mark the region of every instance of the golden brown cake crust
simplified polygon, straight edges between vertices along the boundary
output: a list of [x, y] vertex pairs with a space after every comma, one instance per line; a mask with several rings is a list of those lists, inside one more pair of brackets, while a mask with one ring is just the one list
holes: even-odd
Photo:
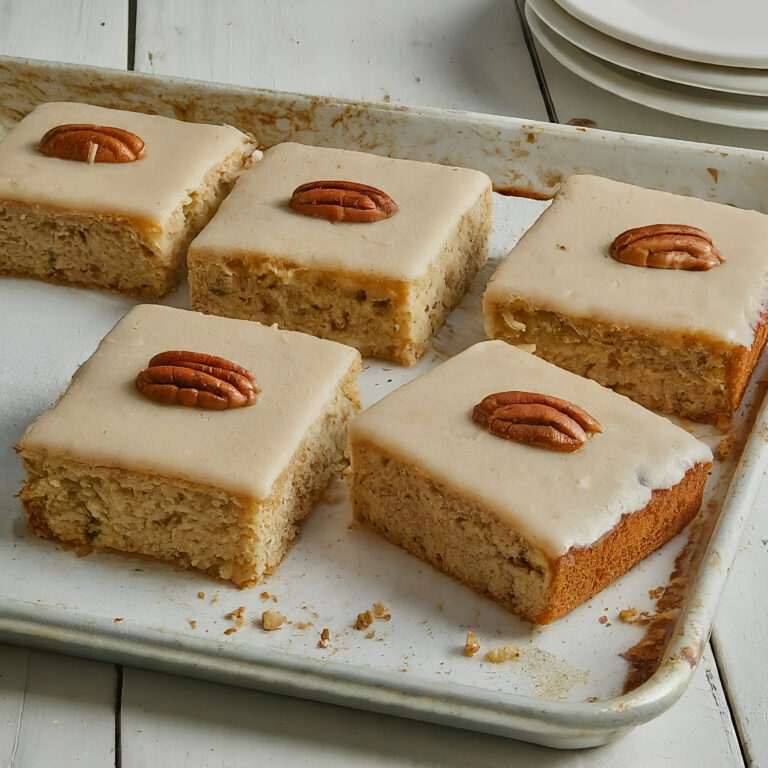
[[651, 501], [645, 508], [624, 516], [617, 526], [593, 546], [584, 548], [574, 548], [554, 562], [554, 573], [546, 609], [536, 616], [526, 617], [538, 624], [550, 623], [591, 597], [678, 533], [695, 517], [700, 508], [705, 484], [711, 464], [698, 464], [687, 472], [682, 481], [670, 489], [654, 490]]

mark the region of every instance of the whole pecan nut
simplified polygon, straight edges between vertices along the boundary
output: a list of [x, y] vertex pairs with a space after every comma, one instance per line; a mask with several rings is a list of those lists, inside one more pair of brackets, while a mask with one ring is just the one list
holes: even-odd
[[631, 265], [667, 269], [682, 269], [692, 271], [705, 271], [717, 266], [726, 260], [715, 247], [710, 236], [704, 230], [686, 225], [655, 224], [628, 230], [617, 236], [610, 247], [610, 255], [617, 261]]
[[332, 221], [361, 222], [373, 222], [389, 218], [397, 212], [398, 206], [387, 194], [377, 188], [355, 182], [336, 180], [321, 180], [306, 183], [297, 187], [293, 192], [289, 205], [295, 212]]
[[587, 433], [602, 432], [599, 422], [580, 407], [560, 398], [536, 393], [520, 391], [505, 391], [486, 396], [474, 409], [471, 419], [492, 434], [517, 442], [561, 452], [572, 452], [582, 447], [587, 441]]
[[260, 390], [255, 378], [249, 371], [223, 358], [207, 354], [185, 351], [167, 351], [154, 356], [149, 362], [149, 366], [137, 376], [136, 385], [144, 396], [156, 402], [217, 410], [222, 410], [253, 405]]
[[40, 151], [52, 157], [90, 163], [97, 162], [120, 163], [131, 162], [142, 158], [146, 152], [145, 142], [138, 136], [126, 130], [115, 127], [86, 124], [64, 124], [50, 129], [42, 138], [39, 145]]

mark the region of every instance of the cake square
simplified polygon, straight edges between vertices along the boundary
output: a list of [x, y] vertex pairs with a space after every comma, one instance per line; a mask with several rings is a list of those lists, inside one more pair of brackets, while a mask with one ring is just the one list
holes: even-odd
[[[486, 335], [516, 344], [535, 344], [535, 354], [561, 367], [592, 378], [651, 408], [699, 421], [717, 422], [730, 416], [738, 406], [766, 339], [765, 309], [768, 292], [768, 215], [591, 176], [573, 176], [564, 181], [556, 198], [498, 268], [483, 295]], [[613, 240], [626, 230], [669, 223], [695, 227], [707, 234], [725, 261], [707, 271], [643, 267], [617, 261], [609, 255]]]
[[[256, 146], [250, 138], [233, 127], [186, 123], [168, 118], [75, 103], [46, 103], [37, 107], [7, 133], [0, 146], [0, 274], [99, 289], [150, 300], [157, 299], [175, 289], [184, 271], [186, 251], [190, 241], [212, 216]], [[62, 144], [48, 147], [56, 156], [45, 155], [40, 148], [41, 139], [55, 126], [120, 129], [145, 142], [140, 159], [123, 162], [98, 161], [100, 155], [80, 160], [62, 158]], [[72, 149], [80, 141], [108, 146], [110, 137], [91, 130], [71, 133], [65, 148]]]
[[[708, 447], [668, 420], [591, 381], [569, 373], [499, 340], [479, 343], [395, 391], [352, 420], [349, 426], [353, 515], [392, 542], [534, 623], [550, 623], [592, 596], [678, 532], [698, 513], [712, 456]], [[589, 435], [580, 449], [564, 453], [510, 440], [483, 429], [473, 418], [474, 408], [490, 395], [513, 390], [559, 398], [579, 407], [599, 422], [600, 432]], [[544, 423], [527, 414], [518, 421], [533, 425]]]
[[[205, 312], [269, 323], [350, 344], [366, 355], [410, 365], [421, 357], [449, 312], [457, 305], [486, 257], [491, 223], [491, 184], [488, 176], [473, 170], [376, 156], [364, 153], [283, 143], [266, 151], [263, 158], [244, 174], [215, 217], [191, 245], [188, 258], [192, 308]], [[393, 216], [377, 221], [332, 221], [297, 212], [289, 206], [295, 189], [305, 183], [330, 180], [366, 185], [386, 194], [399, 208]]]
[[[142, 555], [197, 569], [247, 587], [278, 566], [298, 531], [299, 523], [311, 510], [332, 475], [345, 465], [346, 421], [359, 406], [357, 376], [361, 366], [359, 353], [354, 349], [303, 334], [161, 306], [140, 305], [131, 310], [103, 340], [92, 357], [79, 368], [65, 394], [27, 429], [17, 449], [29, 474], [20, 496], [31, 530], [41, 536], [56, 539], [83, 552], [94, 550]], [[183, 350], [221, 357], [251, 372], [259, 390], [255, 404], [220, 411], [155, 402], [140, 393], [135, 380], [155, 355], [170, 350]]]

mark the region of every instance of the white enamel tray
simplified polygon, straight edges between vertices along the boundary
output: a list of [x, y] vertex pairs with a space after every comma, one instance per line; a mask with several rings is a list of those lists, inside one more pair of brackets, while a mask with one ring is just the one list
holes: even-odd
[[[618, 655], [640, 640], [644, 629], [617, 621], [621, 609], [655, 610], [649, 591], [666, 584], [690, 533], [686, 531], [588, 603], [552, 625], [534, 628], [354, 524], [343, 484], [336, 484], [309, 518], [299, 540], [277, 572], [255, 588], [243, 591], [203, 576], [144, 561], [97, 555], [82, 558], [28, 533], [17, 497], [22, 468], [11, 448], [27, 425], [63, 391], [74, 371], [133, 302], [106, 294], [3, 278], [0, 289], [0, 640], [50, 649], [474, 729], [560, 747], [583, 747], [604, 743], [663, 712], [681, 695], [705, 646], [717, 602], [768, 457], [762, 436], [767, 424], [753, 386], [732, 431], [737, 441], [732, 461], [717, 463], [689, 554], [682, 602], [658, 672], [632, 693], [621, 695], [628, 664]], [[287, 139], [467, 165], [489, 172], [497, 186], [539, 196], [553, 193], [563, 175], [583, 171], [763, 210], [768, 164], [761, 152], [622, 135], [499, 117], [377, 105], [346, 104], [322, 99], [69, 66], [4, 59], [0, 61], [0, 125], [9, 126], [42, 100], [73, 99], [237, 125], [256, 134], [265, 146]], [[424, 362], [411, 370], [369, 361], [362, 378], [365, 405], [482, 337], [480, 293], [493, 267], [547, 203], [498, 195], [491, 260], [462, 306], [452, 314]], [[378, 600], [389, 604], [391, 621], [378, 620], [365, 632], [353, 628], [356, 616]], [[484, 662], [483, 651], [510, 643], [521, 648], [520, 660], [499, 665]], [[255, 621], [266, 608], [278, 610], [290, 620], [280, 631], [267, 633]], [[471, 659], [461, 653], [468, 628], [478, 635], [484, 649]], [[227, 614], [245, 606], [247, 625], [230, 635]], [[722, 435], [712, 428], [696, 428], [714, 446]], [[329, 648], [316, 646], [323, 627], [330, 629]], [[186, 307], [186, 286], [169, 301]], [[758, 418], [748, 441], [749, 423]]]

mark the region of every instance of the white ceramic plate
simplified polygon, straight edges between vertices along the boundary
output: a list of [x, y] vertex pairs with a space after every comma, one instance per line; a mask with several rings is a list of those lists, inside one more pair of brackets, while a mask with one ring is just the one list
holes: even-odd
[[768, 68], [768, 45], [765, 40], [768, 26], [768, 3], [763, 0], [728, 0], [727, 4], [718, 0], [556, 0], [564, 10], [595, 29], [630, 44], [675, 57], [712, 64], [739, 67]]
[[564, 66], [582, 78], [614, 94], [648, 107], [680, 116], [705, 122], [744, 128], [761, 130], [768, 128], [768, 99], [752, 96], [738, 96], [679, 85], [636, 74], [595, 58], [570, 43], [541, 22], [530, 7], [526, 5], [526, 16], [530, 29], [541, 45]]
[[746, 95], [768, 96], [768, 70], [719, 66], [671, 57], [624, 43], [617, 39], [604, 34], [583, 23], [562, 9], [555, 0], [527, 0], [527, 4], [542, 22], [568, 41], [592, 55], [622, 67], [647, 75], [685, 85], [713, 90]]

